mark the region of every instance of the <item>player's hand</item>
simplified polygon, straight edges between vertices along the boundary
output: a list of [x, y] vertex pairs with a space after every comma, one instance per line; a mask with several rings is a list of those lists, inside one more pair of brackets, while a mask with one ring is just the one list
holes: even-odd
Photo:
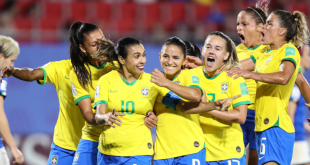
[[305, 106], [308, 107], [309, 111], [310, 109], [310, 103], [304, 103]]
[[18, 164], [18, 165], [23, 163], [24, 162], [24, 158], [23, 155], [19, 149], [15, 148], [16, 149], [12, 149], [11, 152], [15, 160], [14, 159], [13, 164]]
[[166, 87], [169, 80], [165, 77], [164, 73], [158, 70], [159, 69], [154, 69], [151, 74], [151, 82], [155, 83], [157, 85], [162, 87]]
[[185, 68], [196, 68], [200, 66], [203, 66], [204, 65], [204, 61], [197, 57], [191, 56], [186, 56], [186, 60], [187, 59], [185, 64]]
[[231, 105], [231, 101], [236, 99], [242, 96], [241, 94], [239, 95], [237, 95], [227, 99], [222, 99], [215, 101], [216, 107], [217, 105], [217, 110], [222, 111], [227, 111], [229, 114], [229, 110], [228, 109]]
[[115, 108], [113, 108], [112, 112], [110, 112], [106, 114], [96, 114], [96, 120], [98, 125], [104, 125], [113, 126], [111, 127], [115, 128], [115, 125], [112, 124], [115, 124], [119, 126], [121, 126], [122, 121], [116, 116], [123, 116], [127, 114], [125, 112], [124, 114], [117, 112], [115, 112]]
[[6, 67], [2, 69], [1, 74], [0, 81], [2, 84], [2, 79], [6, 77], [10, 77], [13, 73], [14, 72], [14, 68], [12, 67]]
[[156, 116], [153, 111], [149, 111], [148, 113], [147, 111], [147, 115], [144, 120], [144, 124], [150, 129], [154, 127], [157, 123], [158, 120]]
[[235, 75], [237, 75], [233, 78], [236, 79], [240, 77], [244, 77], [243, 78], [247, 79], [251, 76], [250, 75], [252, 72], [242, 70], [241, 68], [234, 68], [229, 70], [228, 69], [227, 74], [230, 78], [231, 77]]

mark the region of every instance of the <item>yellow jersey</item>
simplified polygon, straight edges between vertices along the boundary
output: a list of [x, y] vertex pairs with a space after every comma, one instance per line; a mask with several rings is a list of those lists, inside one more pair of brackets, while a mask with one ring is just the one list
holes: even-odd
[[[217, 118], [208, 113], [203, 113], [205, 114], [200, 114], [200, 125], [203, 131], [206, 144], [206, 161], [218, 161], [235, 158], [240, 158], [244, 155], [245, 151], [244, 149], [243, 134], [240, 124], [227, 121]], [[204, 71], [204, 66], [202, 66], [191, 70], [195, 71], [206, 93], [206, 97], [209, 102], [216, 101], [216, 100], [229, 98], [234, 96], [242, 94], [242, 96], [232, 101], [232, 105], [229, 110], [241, 105], [250, 105], [251, 103], [249, 96], [249, 92], [246, 85], [244, 78], [240, 77], [234, 80], [233, 77], [228, 77], [227, 72], [223, 72], [210, 78]]]
[[269, 128], [274, 126], [278, 126], [284, 130], [289, 133], [295, 132], [291, 119], [287, 113], [288, 104], [290, 96], [296, 80], [299, 70], [296, 68], [300, 68], [300, 56], [299, 52], [295, 46], [291, 43], [287, 43], [280, 48], [276, 50], [269, 50], [262, 54], [258, 58], [254, 56], [252, 57], [256, 59], [255, 67], [255, 71], [259, 73], [269, 73], [278, 72], [282, 61], [290, 61], [294, 63], [295, 67], [295, 70], [290, 80], [286, 85], [272, 84], [257, 81], [256, 104], [255, 127], [255, 132], [260, 132], [264, 131]]
[[116, 112], [126, 113], [126, 116], [118, 116], [122, 121], [122, 125], [115, 128], [108, 126], [103, 126], [98, 149], [102, 154], [116, 156], [130, 156], [149, 155], [153, 155], [153, 145], [152, 141], [151, 130], [145, 126], [144, 121], [147, 112], [152, 111], [160, 88], [149, 80], [151, 80], [151, 75], [147, 73], [143, 73], [134, 81], [130, 83], [123, 79], [116, 70], [101, 77], [97, 85], [96, 90], [95, 103], [94, 107], [102, 103], [107, 104], [107, 113], [112, 111], [114, 107]]
[[[268, 45], [260, 45], [252, 48], [248, 48], [243, 45], [245, 44], [239, 44], [236, 48], [239, 61], [241, 61], [250, 58], [253, 53], [264, 53], [265, 51], [270, 49], [270, 46]], [[255, 80], [251, 79], [247, 79], [245, 80], [249, 91], [250, 101], [251, 99], [251, 105], [248, 106], [248, 109], [251, 110], [255, 110], [255, 103], [256, 89], [257, 85]]]
[[82, 133], [81, 130], [84, 125], [84, 119], [80, 111], [79, 112], [79, 107], [75, 105], [71, 90], [70, 84], [69, 75], [71, 68], [71, 60], [61, 60], [63, 61], [50, 62], [41, 67], [44, 73], [44, 79], [37, 82], [42, 85], [46, 83], [51, 83], [55, 86], [57, 93], [59, 101], [59, 115], [55, 126], [53, 140], [56, 145], [64, 149], [76, 151]]
[[[167, 159], [187, 155], [193, 154], [198, 152], [204, 148], [204, 136], [201, 128], [199, 122], [199, 114], [185, 114], [180, 111], [174, 110], [165, 106], [165, 105], [160, 102], [155, 102], [154, 110], [157, 116], [158, 120], [156, 128], [156, 132], [155, 153], [154, 160]], [[179, 75], [175, 77], [172, 81], [180, 85], [191, 87], [196, 87], [201, 89], [199, 79], [192, 70], [183, 70]]]
[[[102, 66], [98, 67], [98, 66], [89, 65], [92, 80], [92, 84], [88, 83], [85, 90], [83, 87], [79, 82], [77, 78], [77, 76], [73, 69], [71, 70], [70, 75], [72, 94], [74, 98], [75, 104], [78, 104], [78, 102], [84, 99], [89, 98], [91, 99], [92, 107], [94, 106], [95, 89], [98, 81], [101, 76], [108, 73], [116, 68], [111, 64], [106, 62]], [[86, 122], [85, 121], [85, 125], [82, 130], [82, 139], [97, 142], [99, 141], [99, 137], [102, 131], [102, 126], [98, 125], [90, 125]], [[96, 113], [95, 109], [93, 109], [93, 113]]]

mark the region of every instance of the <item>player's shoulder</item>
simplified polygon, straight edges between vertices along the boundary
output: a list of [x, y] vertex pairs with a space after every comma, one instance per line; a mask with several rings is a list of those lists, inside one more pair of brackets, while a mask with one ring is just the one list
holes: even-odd
[[289, 43], [286, 44], [281, 47], [279, 53], [285, 56], [289, 56], [293, 55], [294, 56], [298, 54], [299, 56], [299, 52], [298, 50], [293, 44], [289, 42]]
[[239, 77], [235, 79], [234, 79], [236, 75], [230, 77], [228, 76], [226, 71], [224, 71], [220, 74], [222, 74], [222, 79], [226, 79], [228, 82], [229, 83], [238, 83], [245, 82], [245, 79], [243, 77]]
[[237, 46], [236, 47], [237, 50], [246, 50], [248, 48], [243, 44], [242, 43]]
[[198, 75], [203, 74], [203, 70], [204, 66], [199, 66], [199, 67], [191, 69], [190, 70], [191, 72], [197, 74]]
[[72, 67], [71, 60], [69, 59], [65, 60], [55, 61], [51, 61], [42, 66], [43, 67], [48, 67], [50, 65], [54, 65], [52, 66], [56, 67], [56, 69], [68, 69], [66, 68], [71, 69]]

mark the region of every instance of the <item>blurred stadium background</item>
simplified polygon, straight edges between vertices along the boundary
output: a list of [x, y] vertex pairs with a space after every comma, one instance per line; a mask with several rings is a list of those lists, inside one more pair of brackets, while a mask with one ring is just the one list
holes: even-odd
[[[150, 72], [155, 68], [160, 68], [158, 54], [164, 40], [172, 36], [177, 36], [184, 40], [188, 40], [201, 46], [207, 34], [215, 30], [222, 31], [228, 35], [238, 44], [239, 40], [236, 30], [236, 20], [238, 12], [244, 8], [255, 5], [256, 0], [14, 0], [0, 0], [0, 34], [11, 36], [20, 43], [21, 52], [15, 64], [16, 67], [28, 67], [35, 68], [41, 66], [50, 61], [57, 61], [69, 58], [69, 49], [68, 32], [70, 25], [76, 21], [89, 22], [96, 24], [101, 28], [105, 36], [115, 42], [123, 36], [133, 36], [142, 41], [146, 49], [147, 57], [145, 72]], [[15, 141], [25, 156], [25, 165], [39, 165], [46, 164], [59, 109], [58, 99], [53, 85], [49, 84], [41, 86], [35, 82], [27, 83], [14, 78], [8, 78], [8, 96], [5, 100], [5, 109]], [[276, 9], [283, 9], [291, 11], [298, 10], [306, 14], [310, 23], [310, 0], [271, 0], [269, 11]], [[306, 79], [310, 80], [310, 72], [305, 72]], [[152, 131], [155, 138], [155, 128]]]

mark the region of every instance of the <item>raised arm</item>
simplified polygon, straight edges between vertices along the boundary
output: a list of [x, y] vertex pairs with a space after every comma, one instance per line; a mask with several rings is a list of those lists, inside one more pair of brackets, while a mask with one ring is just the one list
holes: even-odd
[[17, 68], [5, 67], [2, 71], [0, 80], [2, 81], [2, 78], [7, 77], [14, 76], [14, 77], [24, 81], [30, 81], [39, 80], [43, 80], [44, 78], [44, 73], [42, 69], [36, 68], [38, 69], [24, 68]]

